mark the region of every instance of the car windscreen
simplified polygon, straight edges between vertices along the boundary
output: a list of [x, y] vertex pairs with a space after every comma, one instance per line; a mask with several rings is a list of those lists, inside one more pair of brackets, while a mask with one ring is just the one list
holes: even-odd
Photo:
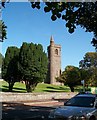
[[95, 97], [84, 97], [80, 96], [82, 97], [77, 96], [79, 97], [74, 97], [72, 98], [63, 105], [68, 106], [72, 106], [85, 107], [93, 107], [94, 105]]

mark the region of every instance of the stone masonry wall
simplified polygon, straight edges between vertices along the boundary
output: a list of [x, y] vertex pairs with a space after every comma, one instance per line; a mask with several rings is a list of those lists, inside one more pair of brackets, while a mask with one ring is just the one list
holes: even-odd
[[8, 92], [6, 93], [0, 92], [0, 102], [23, 102], [21, 101], [26, 102], [27, 101], [28, 102], [40, 100], [46, 100], [50, 99], [48, 100], [53, 99], [68, 99], [72, 97], [78, 93], [70, 93], [72, 92], [65, 93], [67, 92], [63, 93], [65, 92], [59, 93], [12, 93]]

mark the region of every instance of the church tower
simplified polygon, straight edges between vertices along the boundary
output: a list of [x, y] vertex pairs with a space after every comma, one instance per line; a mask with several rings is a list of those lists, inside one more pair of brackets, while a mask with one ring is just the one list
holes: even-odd
[[58, 82], [56, 82], [56, 77], [59, 77], [61, 73], [61, 46], [54, 43], [54, 40], [52, 36], [51, 35], [50, 41], [50, 45], [48, 47], [48, 57], [49, 61], [48, 70], [49, 68], [48, 73], [49, 79], [49, 83], [52, 84], [56, 85], [60, 83]]

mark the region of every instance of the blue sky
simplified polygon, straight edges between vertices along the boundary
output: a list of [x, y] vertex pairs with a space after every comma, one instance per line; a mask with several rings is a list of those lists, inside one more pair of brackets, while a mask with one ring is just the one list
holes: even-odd
[[11, 2], [5, 5], [7, 7], [2, 10], [2, 18], [8, 28], [7, 29], [7, 38], [2, 44], [2, 54], [4, 55], [8, 46], [15, 46], [19, 47], [21, 46], [23, 42], [30, 42], [42, 44], [45, 51], [46, 53], [47, 51], [47, 47], [50, 43], [50, 38], [52, 34], [56, 44], [60, 44], [62, 48], [61, 49], [61, 60], [62, 70], [68, 65], [80, 66], [79, 65], [79, 61], [82, 60], [86, 52], [95, 52], [95, 48], [91, 45], [91, 42], [93, 35], [92, 33], [88, 33], [83, 29], [80, 26], [78, 27], [77, 28], [73, 34], [70, 34], [65, 26], [65, 21], [63, 21], [60, 19], [57, 20], [53, 22], [50, 17], [51, 15], [51, 13], [45, 13], [43, 10], [43, 6], [40, 10], [34, 9], [31, 8], [30, 3], [26, 2]]

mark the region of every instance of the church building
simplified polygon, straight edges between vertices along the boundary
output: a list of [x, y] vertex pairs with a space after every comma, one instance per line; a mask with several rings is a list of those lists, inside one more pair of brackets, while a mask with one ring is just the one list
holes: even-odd
[[61, 83], [57, 82], [56, 81], [56, 77], [59, 77], [61, 73], [61, 46], [57, 44], [54, 43], [54, 40], [52, 36], [51, 36], [50, 40], [50, 44], [47, 49], [48, 51], [48, 58], [49, 62], [48, 67], [48, 77], [46, 78], [48, 78], [47, 82], [50, 84], [57, 85]]

